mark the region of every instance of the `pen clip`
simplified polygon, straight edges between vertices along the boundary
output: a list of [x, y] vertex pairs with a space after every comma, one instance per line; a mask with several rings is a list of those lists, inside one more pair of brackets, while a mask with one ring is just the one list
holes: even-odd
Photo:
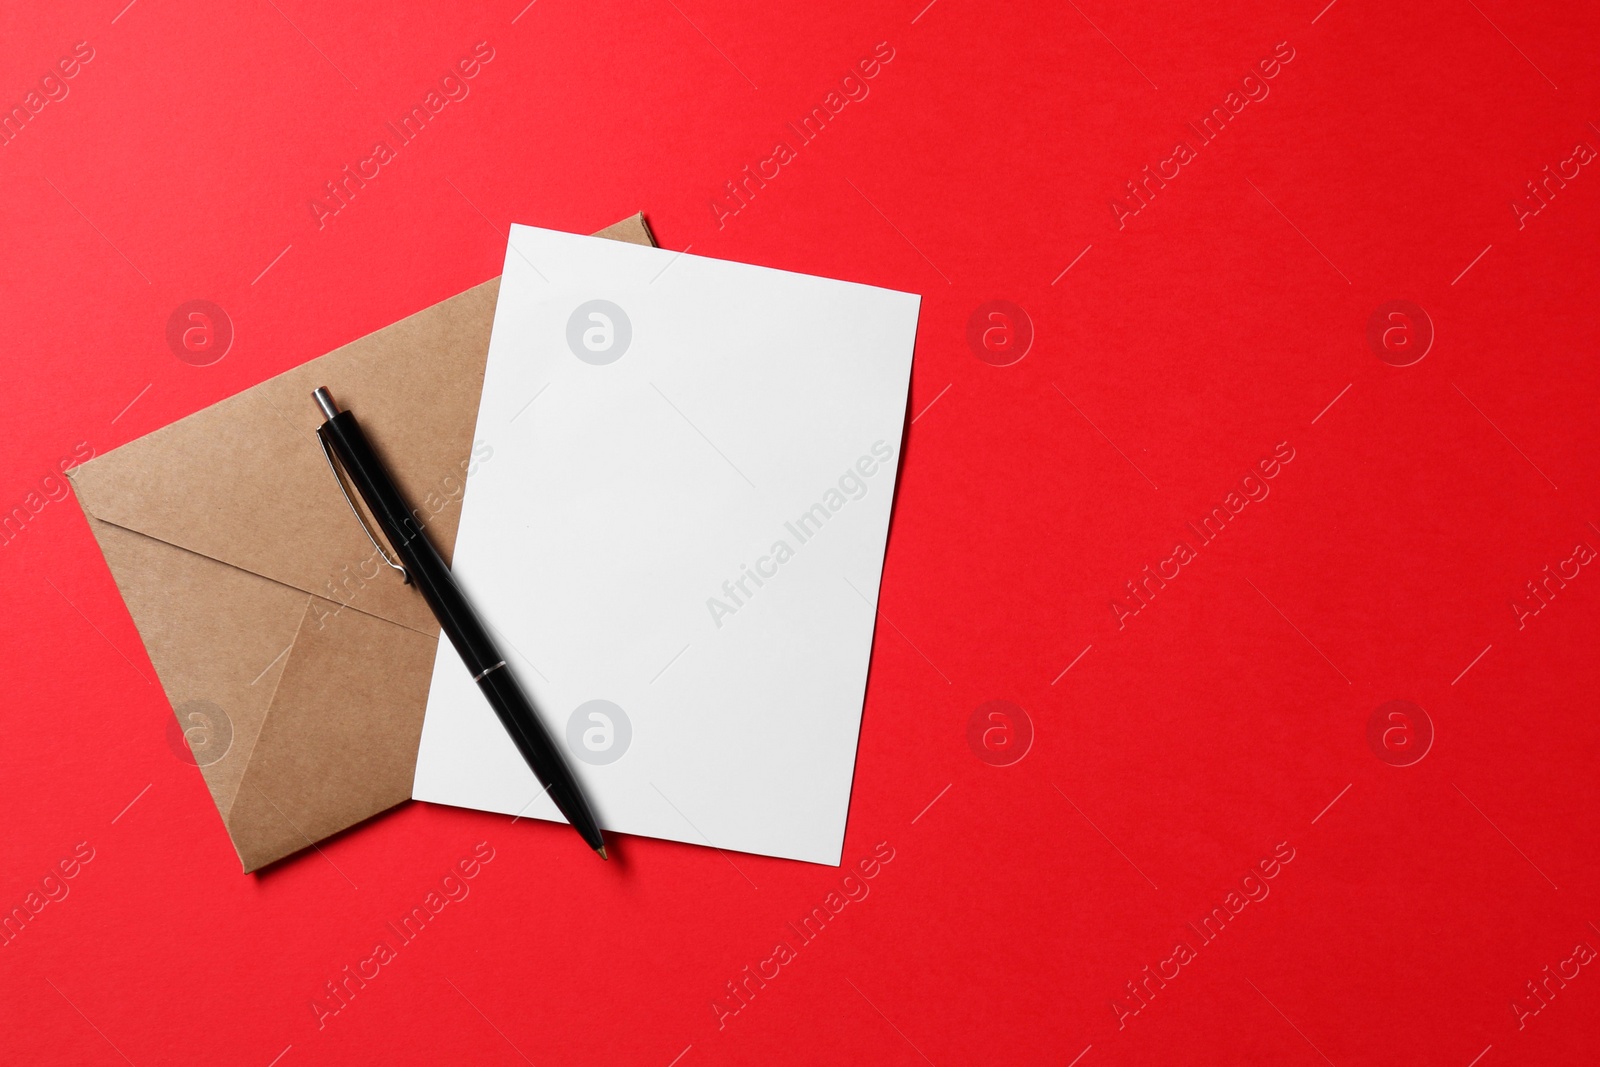
[[351, 497], [345, 478], [341, 472], [326, 438], [319, 431], [317, 435], [329, 467], [350, 509], [377, 552], [386, 564], [401, 575], [404, 584], [411, 585], [411, 579], [405, 568], [394, 560], [384, 548]]

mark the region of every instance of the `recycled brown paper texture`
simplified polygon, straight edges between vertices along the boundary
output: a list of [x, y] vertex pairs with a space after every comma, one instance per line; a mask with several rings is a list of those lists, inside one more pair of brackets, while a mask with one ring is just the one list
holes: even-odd
[[[363, 428], [447, 561], [453, 549], [500, 279], [495, 278], [68, 471], [83, 510], [181, 724], [201, 707], [211, 731], [201, 771], [247, 873], [280, 859], [409, 799], [439, 629], [421, 595], [382, 562], [342, 496], [314, 432], [322, 419], [311, 400], [312, 389], [326, 385], [342, 407], [358, 412]], [[597, 236], [654, 245], [641, 214], [602, 230]]]

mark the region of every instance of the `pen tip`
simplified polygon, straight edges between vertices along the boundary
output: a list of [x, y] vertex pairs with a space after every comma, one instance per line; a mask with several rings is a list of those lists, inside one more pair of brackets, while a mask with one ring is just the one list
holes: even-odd
[[605, 846], [602, 845], [595, 850], [602, 860], [608, 860], [609, 858]]

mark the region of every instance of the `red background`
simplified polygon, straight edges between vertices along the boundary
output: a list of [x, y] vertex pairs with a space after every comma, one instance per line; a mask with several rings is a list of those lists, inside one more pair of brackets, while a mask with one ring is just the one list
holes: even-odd
[[[1600, 13], [1590, 5], [1474, 0], [1191, 4], [735, 3], [725, 0], [471, 4], [103, 1], [9, 6], [0, 17], [0, 95], [9, 106], [85, 39], [96, 55], [0, 154], [5, 339], [0, 506], [19, 506], [81, 441], [100, 453], [495, 274], [510, 221], [587, 232], [644, 208], [663, 246], [924, 293], [905, 449], [844, 854], [850, 863], [887, 841], [895, 856], [833, 923], [720, 1027], [712, 1003], [839, 883], [841, 870], [626, 839], [623, 864], [598, 865], [565, 828], [414, 804], [255, 878], [243, 876], [199, 775], [168, 748], [170, 710], [84, 521], [71, 501], [49, 503], [0, 553], [6, 744], [0, 748], [0, 907], [13, 908], [81, 840], [96, 856], [0, 955], [6, 1060], [21, 1063], [829, 1063], [1555, 1064], [1591, 1061], [1600, 1029], [1600, 978], [1587, 967], [1521, 1027], [1511, 1002], [1582, 941], [1600, 948], [1594, 778], [1600, 579], [1586, 568], [1520, 629], [1511, 602], [1582, 542], [1600, 549], [1594, 347], [1600, 174], [1587, 166], [1520, 228], [1511, 202], [1582, 141], [1600, 148]], [[480, 40], [496, 53], [456, 102], [321, 229], [306, 204]], [[320, 1028], [311, 1001], [482, 840], [496, 852], [459, 901]], [[1120, 630], [1110, 602], [1281, 441], [1296, 456], [1226, 530]], [[721, 227], [711, 201], [881, 41], [895, 52], [857, 101]], [[1110, 201], [1284, 40], [1295, 54], [1254, 102], [1120, 230]], [[1136, 1016], [1111, 1003], [1283, 841], [1295, 859]], [[220, 363], [191, 367], [166, 347], [167, 316], [195, 297], [224, 306], [238, 336]], [[1437, 335], [1426, 359], [1398, 369], [1368, 347], [1367, 318], [1394, 298], [1422, 305]], [[1022, 306], [1037, 336], [1021, 362], [992, 367], [967, 345], [968, 317], [992, 298]], [[1421, 763], [1393, 767], [1366, 740], [1373, 710], [1398, 698], [1425, 708], [1437, 737]], [[973, 710], [999, 698], [1024, 708], [1035, 738], [1020, 763], [991, 766], [967, 742]]]

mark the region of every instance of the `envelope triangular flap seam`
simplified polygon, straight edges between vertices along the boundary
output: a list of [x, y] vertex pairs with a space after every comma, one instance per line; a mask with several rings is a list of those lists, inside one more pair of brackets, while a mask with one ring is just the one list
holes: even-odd
[[422, 710], [407, 711], [425, 699], [437, 640], [354, 611], [325, 615], [331, 604], [308, 605], [226, 822], [246, 872], [254, 870], [409, 799], [422, 724]]
[[89, 516], [87, 520], [143, 641], [152, 664], [178, 718], [170, 741], [180, 759], [186, 751], [198, 762], [215, 804], [226, 819], [310, 597], [299, 591]]

